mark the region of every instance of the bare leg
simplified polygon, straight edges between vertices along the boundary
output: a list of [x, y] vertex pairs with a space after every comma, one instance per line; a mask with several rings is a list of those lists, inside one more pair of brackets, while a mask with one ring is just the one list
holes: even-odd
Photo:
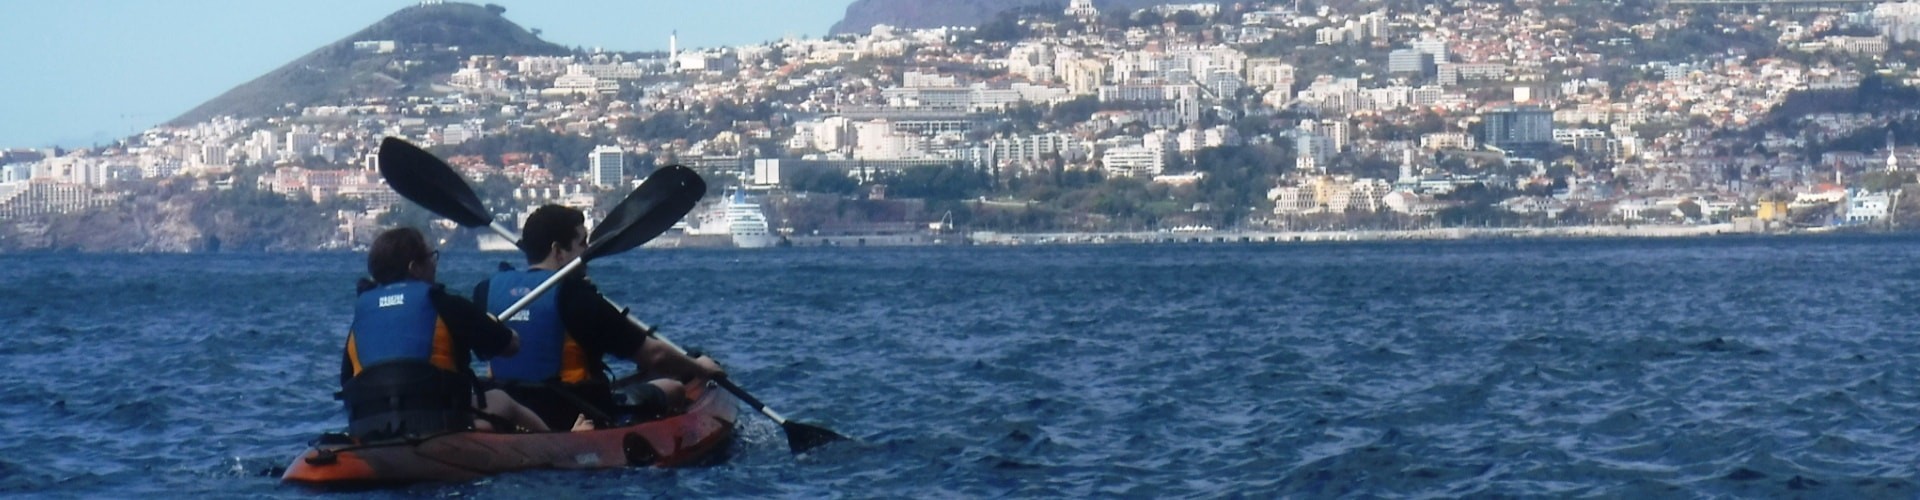
[[648, 382], [660, 389], [665, 395], [668, 412], [674, 414], [681, 413], [684, 409], [686, 397], [685, 387], [681, 382], [670, 379], [657, 379]]
[[[496, 389], [486, 391], [486, 413], [508, 420], [525, 429], [536, 432], [545, 432], [550, 430], [539, 416], [526, 407], [522, 406], [501, 390]], [[491, 425], [484, 425], [484, 420], [476, 420], [476, 428], [490, 429]]]

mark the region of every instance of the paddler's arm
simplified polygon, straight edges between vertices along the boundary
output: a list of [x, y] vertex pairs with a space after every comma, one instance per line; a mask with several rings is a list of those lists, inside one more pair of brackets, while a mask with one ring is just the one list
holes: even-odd
[[436, 285], [429, 294], [430, 299], [451, 334], [458, 338], [482, 359], [516, 354], [519, 348], [518, 334], [487, 314], [484, 309], [463, 297], [447, 293], [442, 285]]
[[690, 357], [670, 347], [666, 343], [652, 337], [647, 337], [643, 345], [634, 357], [645, 360], [647, 365], [662, 373], [672, 375], [684, 382], [699, 379], [714, 379], [724, 377], [726, 372], [712, 359], [705, 356], [697, 358]]
[[565, 279], [558, 290], [563, 320], [570, 332], [578, 333], [575, 339], [589, 349], [612, 354], [635, 362], [642, 369], [684, 380], [724, 376], [724, 371], [710, 359], [704, 357], [696, 360], [678, 352], [629, 321], [626, 313], [616, 308], [598, 292], [597, 287], [584, 277]]
[[[341, 357], [340, 382], [341, 387], [344, 389], [348, 383], [355, 375], [351, 358], [345, 346], [343, 346]], [[352, 337], [350, 332], [349, 336], [350, 342]]]
[[474, 303], [483, 309], [487, 309], [487, 302], [490, 291], [490, 279], [485, 279], [476, 284], [471, 296]]

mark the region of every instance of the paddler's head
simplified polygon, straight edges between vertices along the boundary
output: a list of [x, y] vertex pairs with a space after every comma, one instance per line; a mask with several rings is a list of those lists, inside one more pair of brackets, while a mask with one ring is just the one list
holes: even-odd
[[530, 265], [563, 265], [577, 257], [585, 251], [588, 232], [584, 226], [585, 216], [581, 211], [570, 207], [549, 204], [538, 208], [528, 216], [522, 229], [520, 245]]
[[375, 283], [383, 285], [408, 279], [433, 282], [436, 276], [438, 251], [428, 246], [423, 234], [419, 230], [409, 227], [397, 227], [383, 232], [374, 240], [369, 250], [367, 265], [368, 272]]

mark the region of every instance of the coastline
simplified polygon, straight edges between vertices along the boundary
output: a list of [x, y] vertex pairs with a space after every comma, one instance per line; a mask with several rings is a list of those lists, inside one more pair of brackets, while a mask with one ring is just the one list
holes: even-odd
[[986, 245], [1104, 244], [1119, 243], [1269, 243], [1413, 240], [1599, 238], [1675, 238], [1732, 235], [1782, 235], [1831, 233], [1822, 230], [1760, 231], [1732, 223], [1700, 225], [1603, 225], [1515, 228], [1437, 228], [1402, 230], [1263, 231], [1121, 232], [1081, 233], [1003, 233], [984, 231], [969, 233], [968, 238], [973, 244]]

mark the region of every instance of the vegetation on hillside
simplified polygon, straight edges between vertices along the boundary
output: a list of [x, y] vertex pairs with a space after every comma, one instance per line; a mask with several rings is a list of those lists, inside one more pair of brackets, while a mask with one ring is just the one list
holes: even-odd
[[[443, 3], [405, 8], [359, 32], [314, 51], [275, 70], [236, 87], [168, 122], [174, 126], [200, 122], [218, 116], [264, 116], [313, 103], [372, 97], [394, 97], [406, 95], [424, 75], [451, 73], [466, 56], [478, 54], [513, 55], [563, 55], [568, 49], [545, 41], [501, 16], [505, 8], [458, 3]], [[396, 41], [396, 52], [384, 54], [354, 49], [354, 41]]]

